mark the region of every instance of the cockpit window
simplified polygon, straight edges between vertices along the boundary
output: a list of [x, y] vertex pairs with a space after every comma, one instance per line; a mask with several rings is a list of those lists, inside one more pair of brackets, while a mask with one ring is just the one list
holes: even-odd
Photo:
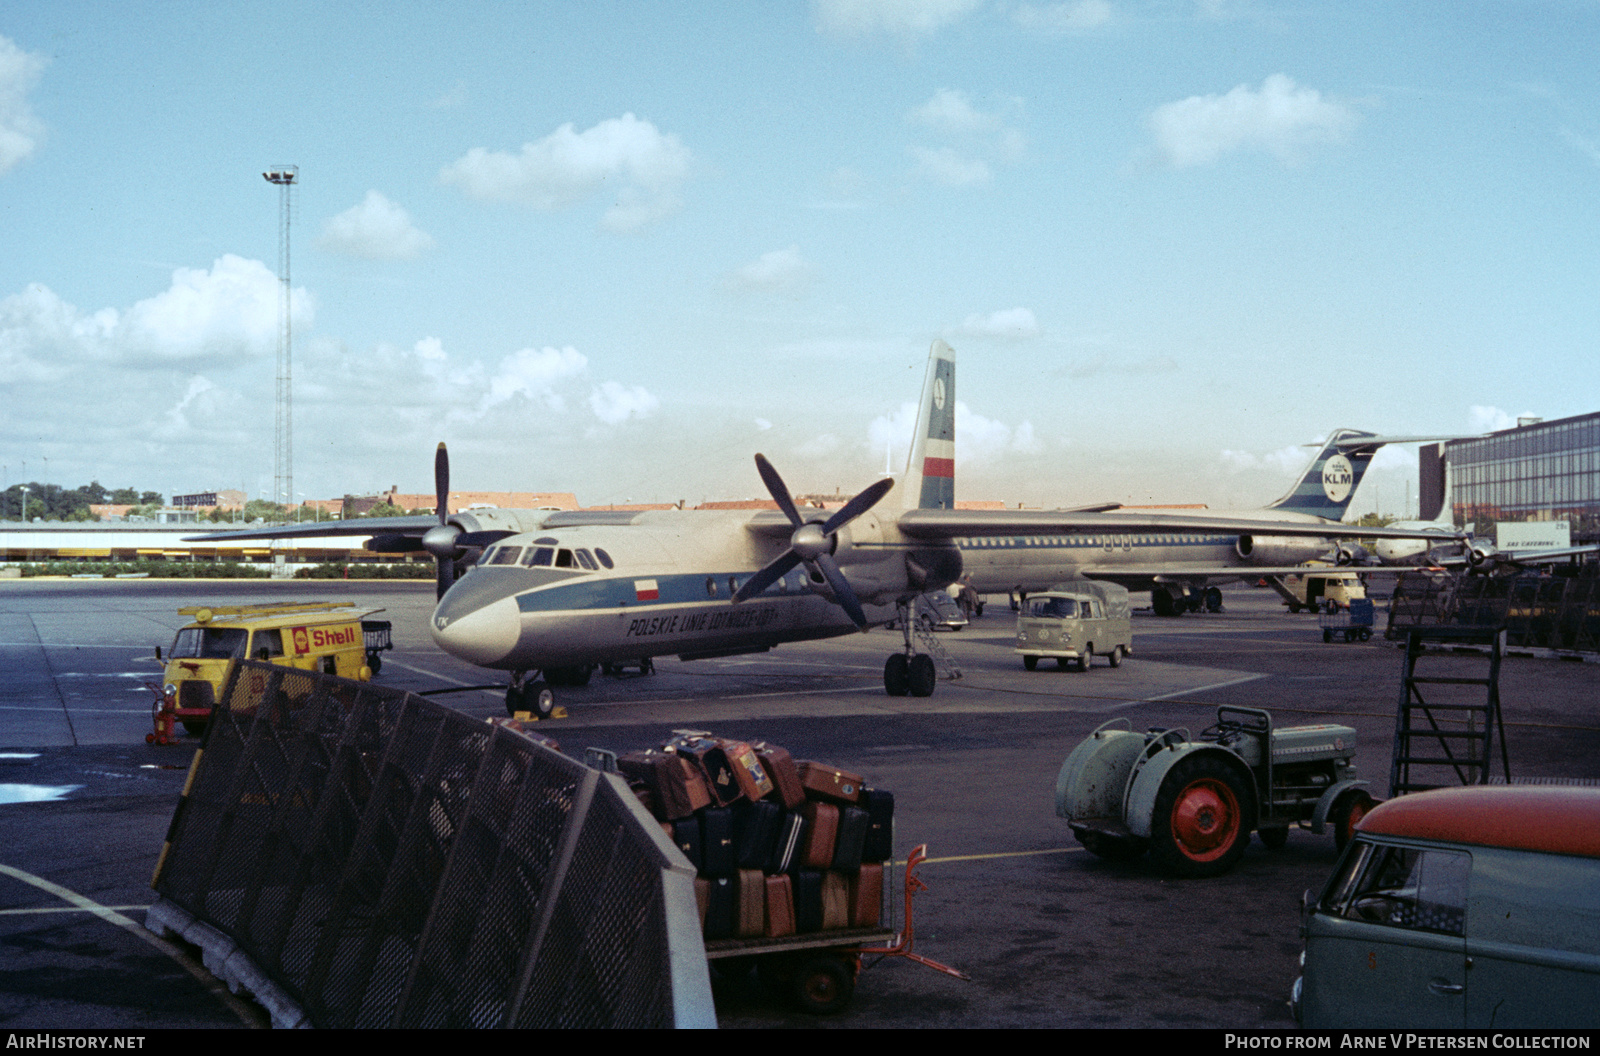
[[563, 547], [557, 551], [555, 563], [555, 567], [562, 568], [570, 568], [574, 567], [574, 560], [572, 551]]
[[493, 565], [512, 565], [516, 564], [522, 553], [523, 548], [519, 546], [502, 546], [494, 549], [486, 563]]
[[573, 552], [579, 564], [583, 569], [591, 571], [597, 570], [598, 566], [588, 550], [584, 549], [579, 549]]
[[546, 546], [530, 547], [528, 554], [523, 563], [528, 567], [548, 567], [552, 565], [555, 554], [554, 548]]
[[608, 570], [614, 568], [614, 562], [610, 555], [603, 549], [597, 547], [594, 552], [601, 565]]

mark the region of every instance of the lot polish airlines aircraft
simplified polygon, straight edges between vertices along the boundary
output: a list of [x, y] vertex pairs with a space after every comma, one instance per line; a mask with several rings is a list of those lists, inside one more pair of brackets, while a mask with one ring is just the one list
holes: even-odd
[[835, 512], [797, 508], [776, 469], [758, 453], [756, 468], [779, 509], [763, 511], [551, 511], [477, 509], [447, 514], [448, 458], [442, 443], [435, 457], [437, 516], [339, 521], [200, 536], [197, 540], [367, 535], [369, 551], [432, 554], [437, 561], [439, 601], [429, 624], [434, 641], [446, 652], [477, 665], [508, 672], [507, 710], [550, 714], [556, 686], [583, 685], [596, 665], [641, 662], [663, 654], [695, 659], [765, 651], [782, 643], [839, 636], [899, 617], [905, 645], [886, 659], [884, 681], [889, 695], [928, 696], [937, 682], [933, 658], [914, 649], [909, 616], [917, 595], [950, 585], [969, 568], [983, 589], [1038, 590], [1078, 573], [1104, 574], [1119, 561], [1121, 575], [1154, 579], [1268, 574], [1328, 548], [1330, 537], [1387, 538], [1417, 534], [1339, 525], [1310, 512], [1343, 510], [1377, 440], [1369, 434], [1336, 433], [1294, 495], [1255, 518], [1070, 511], [959, 511], [954, 508], [955, 352], [937, 340], [930, 353], [907, 470], [901, 482], [881, 478]]

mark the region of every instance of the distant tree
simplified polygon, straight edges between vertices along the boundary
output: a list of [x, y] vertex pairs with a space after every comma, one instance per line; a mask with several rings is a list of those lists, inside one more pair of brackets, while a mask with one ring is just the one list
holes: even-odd
[[1395, 522], [1397, 518], [1390, 515], [1373, 512], [1361, 516], [1356, 523], [1358, 526], [1369, 527], [1385, 527]]
[[405, 511], [390, 502], [382, 502], [372, 508], [362, 516], [369, 517], [391, 517], [404, 515]]
[[153, 504], [157, 506], [163, 505], [164, 501], [163, 497], [159, 492], [151, 491], [146, 491], [141, 493], [139, 500], [141, 504]]
[[126, 505], [135, 505], [140, 502], [139, 493], [136, 489], [129, 487], [114, 489], [110, 494], [109, 502], [113, 504]]

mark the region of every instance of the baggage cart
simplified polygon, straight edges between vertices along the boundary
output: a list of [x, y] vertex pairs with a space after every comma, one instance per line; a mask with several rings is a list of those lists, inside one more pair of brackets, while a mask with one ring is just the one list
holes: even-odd
[[876, 928], [812, 931], [780, 937], [759, 937], [706, 940], [707, 961], [722, 975], [743, 975], [753, 969], [773, 988], [788, 995], [801, 1010], [821, 1015], [842, 1012], [851, 1001], [859, 974], [887, 958], [902, 957], [958, 979], [969, 980], [970, 975], [914, 952], [913, 896], [928, 887], [917, 874], [917, 867], [928, 857], [926, 844], [916, 846], [903, 865], [903, 906], [900, 929], [893, 927], [894, 884], [884, 883], [884, 910], [879, 919], [888, 923]]
[[1346, 609], [1320, 615], [1318, 621], [1323, 633], [1323, 642], [1330, 643], [1341, 636], [1345, 642], [1367, 641], [1371, 638], [1374, 622], [1374, 605], [1370, 598], [1357, 598], [1351, 600]]

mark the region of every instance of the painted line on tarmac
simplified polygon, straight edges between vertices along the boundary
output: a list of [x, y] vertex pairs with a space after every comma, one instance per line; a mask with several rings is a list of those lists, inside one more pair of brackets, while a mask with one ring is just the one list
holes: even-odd
[[1265, 674], [1255, 673], [1232, 679], [1201, 686], [1184, 688], [1170, 693], [1117, 703], [1097, 710], [1102, 711], [1110, 711], [1137, 705], [1167, 700], [1241, 684], [1269, 677]]
[[147, 911], [150, 907], [146, 905], [128, 905], [126, 906], [99, 906], [95, 909], [77, 906], [21, 908], [0, 910], [0, 917], [9, 916], [23, 916], [67, 913], [88, 912], [93, 913], [100, 909], [108, 910], [114, 912], [140, 912]]
[[0, 875], [9, 876], [63, 900], [76, 909], [88, 912], [107, 922], [123, 928], [142, 939], [172, 959], [233, 1012], [249, 1027], [262, 1027], [260, 1011], [232, 994], [225, 985], [178, 946], [154, 934], [138, 923], [114, 909], [100, 904], [82, 895], [22, 870], [0, 863]]
[[[924, 858], [920, 865], [955, 862], [990, 860], [1008, 858], [1039, 856], [1082, 852], [1086, 849], [1081, 846], [1067, 847], [1030, 851], [1008, 852], [998, 852], [982, 854], [936, 857]], [[893, 863], [903, 866], [905, 861]]]

